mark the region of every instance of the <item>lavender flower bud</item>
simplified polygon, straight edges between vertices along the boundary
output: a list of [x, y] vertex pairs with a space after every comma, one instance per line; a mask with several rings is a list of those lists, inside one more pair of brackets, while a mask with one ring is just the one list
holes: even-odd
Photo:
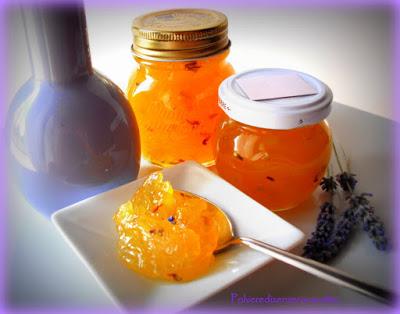
[[355, 174], [353, 174], [346, 172], [344, 172], [336, 176], [336, 179], [339, 184], [344, 191], [348, 192], [352, 192], [355, 188], [356, 185], [358, 181], [355, 178]]
[[337, 184], [334, 178], [335, 177], [329, 176], [331, 177], [325, 177], [321, 179], [320, 185], [323, 191], [328, 192], [332, 192], [336, 191], [337, 187]]

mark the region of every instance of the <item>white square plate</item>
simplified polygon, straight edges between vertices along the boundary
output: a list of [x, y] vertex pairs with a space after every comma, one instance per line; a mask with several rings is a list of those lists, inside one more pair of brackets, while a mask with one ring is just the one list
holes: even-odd
[[[125, 268], [118, 258], [116, 252], [117, 232], [112, 218], [118, 206], [129, 199], [146, 178], [142, 178], [128, 184], [82, 201], [54, 213], [52, 219], [55, 225], [115, 303], [121, 308], [166, 309], [181, 310], [197, 303], [225, 288], [269, 262], [273, 258], [247, 248], [242, 247], [219, 254], [213, 267], [205, 276], [187, 283], [170, 283], [148, 279]], [[194, 162], [186, 162], [162, 171], [165, 177], [175, 188], [195, 193], [208, 199], [226, 212], [234, 225], [236, 234], [265, 241], [283, 249], [291, 249], [303, 239], [303, 233], [204, 167]]]

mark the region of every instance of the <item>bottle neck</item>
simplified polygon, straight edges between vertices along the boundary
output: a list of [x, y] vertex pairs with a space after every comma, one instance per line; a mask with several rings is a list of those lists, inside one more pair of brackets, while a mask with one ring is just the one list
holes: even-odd
[[66, 83], [80, 76], [91, 74], [93, 70], [92, 68], [89, 49], [85, 15], [83, 5], [78, 6], [58, 7], [31, 7], [23, 9], [25, 29], [28, 42], [33, 75], [36, 79], [47, 80], [56, 83]]

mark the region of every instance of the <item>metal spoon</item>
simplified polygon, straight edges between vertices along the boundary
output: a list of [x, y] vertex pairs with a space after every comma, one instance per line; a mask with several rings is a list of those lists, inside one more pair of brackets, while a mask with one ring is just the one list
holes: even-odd
[[216, 208], [226, 221], [226, 228], [230, 229], [230, 232], [225, 239], [220, 239], [217, 249], [213, 252], [216, 254], [220, 253], [237, 244], [242, 244], [270, 256], [274, 258], [304, 271], [317, 277], [325, 280], [337, 285], [342, 286], [383, 303], [390, 304], [394, 301], [394, 296], [392, 292], [356, 279], [342, 271], [318, 262], [305, 258], [299, 256], [261, 241], [246, 237], [236, 236], [233, 229], [232, 224], [227, 214], [216, 205], [205, 198], [190, 192], [184, 191], [179, 191], [179, 192], [203, 199], [208, 203]]

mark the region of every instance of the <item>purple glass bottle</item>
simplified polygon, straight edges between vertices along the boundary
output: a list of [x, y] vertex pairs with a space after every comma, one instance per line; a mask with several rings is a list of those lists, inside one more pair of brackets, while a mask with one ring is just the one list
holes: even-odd
[[11, 174], [17, 176], [17, 184], [29, 202], [38, 210], [48, 216], [53, 212], [70, 204], [136, 179], [140, 165], [140, 148], [139, 135], [135, 117], [128, 102], [119, 88], [92, 68], [88, 44], [85, 16], [83, 6], [70, 6], [66, 7], [32, 7], [24, 10], [24, 19], [32, 67], [33, 76], [19, 91], [12, 102], [8, 116], [8, 143], [11, 168]]

